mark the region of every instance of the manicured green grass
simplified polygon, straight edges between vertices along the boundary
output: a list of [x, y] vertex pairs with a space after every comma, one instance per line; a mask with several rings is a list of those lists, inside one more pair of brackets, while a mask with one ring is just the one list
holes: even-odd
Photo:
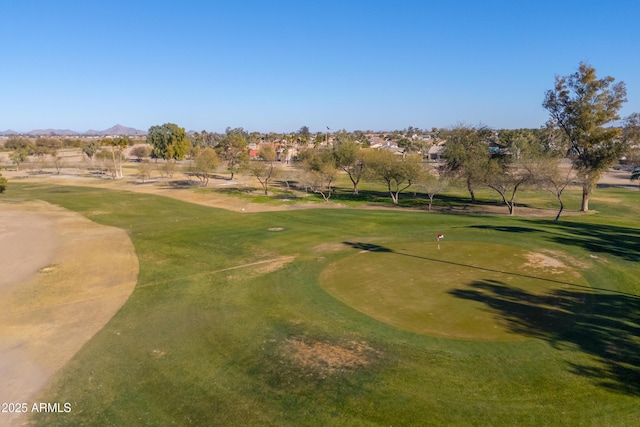
[[[477, 297], [497, 287], [527, 293], [538, 298], [565, 289], [589, 290], [589, 285], [578, 272], [557, 259], [562, 256], [557, 253], [546, 255], [509, 246], [482, 242], [469, 242], [462, 239], [465, 233], [455, 232], [440, 244], [433, 239], [418, 243], [386, 245], [346, 242], [359, 251], [332, 264], [321, 275], [321, 286], [341, 301], [374, 318], [408, 331], [451, 338], [482, 340], [517, 340], [523, 338], [519, 331], [513, 331], [509, 322], [504, 321], [499, 310], [493, 310]], [[548, 322], [555, 322], [558, 330], [570, 326], [558, 324], [561, 313], [555, 311], [551, 301], [548, 306]], [[574, 312], [582, 308], [572, 306]]]
[[[141, 261], [138, 288], [114, 318], [52, 379], [37, 401], [72, 402], [71, 414], [33, 414], [37, 425], [286, 425], [351, 426], [398, 425], [636, 425], [640, 414], [640, 222], [630, 210], [599, 207], [601, 214], [567, 218], [556, 225], [548, 220], [475, 215], [448, 215], [419, 212], [331, 209], [244, 214], [194, 205], [160, 197], [96, 189], [12, 184], [10, 199], [42, 199], [80, 213], [97, 222], [127, 229]], [[498, 325], [509, 340], [487, 335], [466, 317], [456, 331], [476, 330], [476, 335], [461, 339], [447, 338], [444, 324], [433, 334], [412, 332], [410, 327], [397, 327], [358, 307], [357, 293], [346, 303], [324, 290], [336, 266], [347, 283], [349, 267], [366, 268], [365, 257], [372, 256], [380, 278], [393, 287], [393, 275], [420, 269], [424, 263], [447, 263], [447, 270], [460, 277], [434, 293], [443, 310], [469, 317], [469, 307], [484, 318], [485, 326]], [[556, 284], [552, 273], [520, 266], [524, 251], [557, 256], [567, 267]], [[429, 297], [426, 290], [415, 295], [406, 281], [423, 275], [407, 275], [396, 296], [406, 301]], [[325, 358], [329, 348], [360, 358], [358, 363], [337, 363]], [[295, 256], [292, 262], [272, 269], [247, 264]], [[637, 193], [608, 191], [625, 206], [637, 203]], [[446, 234], [439, 254], [422, 250], [424, 244], [433, 246], [436, 233]], [[474, 261], [464, 259], [464, 251], [444, 254], [454, 245], [467, 245]], [[389, 249], [359, 254], [370, 245]], [[362, 287], [362, 300], [373, 294]]]

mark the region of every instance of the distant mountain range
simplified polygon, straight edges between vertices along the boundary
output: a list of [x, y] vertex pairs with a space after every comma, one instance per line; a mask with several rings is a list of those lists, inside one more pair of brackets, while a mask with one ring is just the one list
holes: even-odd
[[120, 135], [146, 135], [148, 132], [125, 126], [118, 124], [110, 128], [102, 131], [93, 130], [89, 130], [83, 133], [78, 132], [66, 129], [62, 130], [60, 129], [38, 129], [27, 132], [17, 132], [12, 130], [0, 131], [0, 136], [26, 135], [29, 136], [97, 136]]

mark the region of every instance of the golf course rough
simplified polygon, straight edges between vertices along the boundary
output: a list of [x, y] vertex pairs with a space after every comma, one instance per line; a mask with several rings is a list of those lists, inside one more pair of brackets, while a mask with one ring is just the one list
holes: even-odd
[[[640, 285], [640, 228], [636, 212], [589, 215], [555, 224], [546, 219], [379, 210], [333, 209], [251, 213], [232, 212], [156, 196], [122, 191], [16, 183], [11, 197], [45, 200], [78, 213], [95, 222], [127, 230], [141, 265], [136, 289], [121, 309], [48, 383], [34, 399], [45, 402], [71, 402], [70, 414], [30, 414], [35, 425], [198, 425], [287, 426], [466, 425], [635, 426], [640, 415], [640, 382], [635, 381], [640, 365], [637, 337]], [[414, 313], [376, 318], [400, 299]], [[371, 301], [371, 307], [358, 307], [357, 294]], [[349, 293], [357, 280], [370, 286]], [[427, 317], [430, 312], [442, 315], [437, 323]], [[436, 232], [446, 235], [437, 249]], [[358, 271], [378, 265], [383, 267], [368, 273]], [[403, 292], [384, 295], [389, 287]]]

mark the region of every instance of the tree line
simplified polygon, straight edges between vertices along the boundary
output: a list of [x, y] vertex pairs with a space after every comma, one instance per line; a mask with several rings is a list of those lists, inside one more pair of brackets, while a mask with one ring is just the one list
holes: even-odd
[[[465, 183], [472, 204], [476, 202], [475, 192], [478, 187], [489, 188], [497, 193], [510, 214], [514, 213], [518, 191], [527, 184], [548, 190], [557, 199], [559, 206], [556, 221], [564, 209], [563, 192], [575, 178], [582, 187], [581, 211], [588, 211], [590, 194], [603, 172], [640, 143], [640, 114], [634, 113], [618, 125], [620, 109], [626, 101], [626, 85], [611, 77], [597, 78], [595, 68], [581, 62], [577, 71], [567, 76], [556, 76], [554, 87], [546, 92], [542, 104], [549, 113], [549, 121], [539, 129], [528, 129], [495, 131], [484, 126], [457, 125], [448, 129], [431, 129], [432, 141], [446, 141], [443, 153], [444, 163], [436, 169], [425, 164], [423, 156], [429, 142], [411, 135], [421, 131], [412, 127], [403, 133], [395, 133], [391, 136], [402, 150], [402, 155], [382, 150], [367, 150], [366, 135], [342, 131], [332, 134], [332, 144], [321, 145], [329, 141], [329, 134], [317, 134], [310, 147], [311, 135], [305, 126], [297, 133], [280, 139], [279, 149], [287, 150], [290, 145], [303, 145], [296, 158], [304, 173], [301, 177], [305, 187], [320, 194], [326, 200], [330, 199], [337, 172], [342, 171], [349, 177], [356, 195], [362, 179], [378, 180], [384, 184], [393, 203], [397, 204], [401, 194], [414, 184], [425, 188], [431, 202], [436, 193], [442, 191], [450, 179]], [[247, 144], [251, 141], [276, 142], [275, 135], [252, 134], [240, 129], [228, 129], [225, 135], [210, 134], [204, 131], [193, 136], [191, 143], [192, 147], [206, 147], [196, 154], [196, 163], [213, 165], [225, 161], [232, 176], [239, 169], [244, 167], [262, 184], [265, 194], [278, 171], [273, 166], [278, 156], [273, 145], [265, 145], [260, 149], [259, 160], [247, 163]], [[167, 160], [183, 158], [189, 149], [189, 142], [183, 129], [171, 124], [151, 127], [147, 141], [154, 147], [153, 155]], [[207, 162], [198, 162], [199, 156], [206, 156]]]
[[[410, 127], [404, 130], [378, 135], [400, 148], [397, 152], [371, 149], [368, 134], [361, 131], [318, 132], [314, 136], [305, 125], [291, 134], [249, 132], [241, 128], [227, 128], [224, 134], [203, 131], [188, 135], [184, 128], [172, 123], [153, 126], [149, 129], [146, 141], [150, 147], [137, 147], [131, 154], [141, 159], [148, 156], [161, 162], [162, 173], [171, 176], [178, 160], [190, 158], [186, 171], [206, 186], [212, 172], [224, 163], [231, 179], [241, 170], [256, 178], [267, 195], [271, 185], [278, 177], [289, 186], [290, 179], [276, 166], [277, 162], [292, 159], [300, 171], [295, 180], [299, 185], [322, 196], [324, 200], [330, 200], [338, 172], [348, 176], [355, 195], [362, 180], [378, 181], [384, 185], [393, 203], [398, 204], [400, 195], [414, 185], [427, 193], [430, 207], [435, 195], [445, 190], [450, 181], [462, 181], [468, 190], [471, 203], [476, 203], [476, 190], [482, 186], [496, 192], [510, 213], [514, 213], [518, 191], [527, 185], [547, 190], [557, 199], [559, 206], [556, 221], [564, 209], [563, 192], [576, 178], [582, 189], [581, 211], [588, 211], [591, 192], [604, 171], [640, 145], [640, 114], [634, 113], [620, 122], [619, 110], [626, 101], [626, 85], [610, 77], [597, 78], [595, 68], [582, 62], [575, 73], [565, 76], [556, 76], [554, 87], [545, 93], [542, 105], [550, 114], [547, 123], [538, 129], [494, 130], [482, 125], [473, 126], [461, 124], [445, 129], [432, 128], [428, 131]], [[92, 162], [95, 157], [109, 158], [113, 177], [122, 177], [123, 149], [132, 142], [125, 138], [109, 138], [84, 144], [82, 150]], [[60, 142], [56, 140], [38, 139], [34, 145], [17, 140], [5, 143], [5, 148], [14, 149], [11, 158], [18, 167], [30, 155], [41, 157], [48, 155], [55, 159]], [[436, 165], [424, 161], [430, 146], [445, 142], [442, 154], [444, 161]], [[250, 159], [248, 147], [252, 144], [260, 148], [254, 159]], [[141, 175], [148, 175], [148, 165], [141, 164]]]

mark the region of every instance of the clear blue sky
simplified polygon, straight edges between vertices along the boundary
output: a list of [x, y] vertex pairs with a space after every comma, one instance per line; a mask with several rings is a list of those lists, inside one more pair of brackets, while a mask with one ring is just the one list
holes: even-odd
[[171, 122], [191, 130], [223, 131], [228, 125], [254, 131], [295, 131], [305, 124], [313, 131], [332, 129], [393, 130], [411, 126], [423, 128], [446, 127], [461, 122], [501, 128], [538, 127], [546, 121], [547, 113], [541, 106], [545, 91], [553, 87], [554, 76], [573, 73], [581, 60], [595, 67], [599, 76], [609, 75], [626, 83], [629, 101], [620, 113], [625, 116], [640, 109], [640, 2], [636, 0], [436, 1], [332, 1], [268, 1], [0, 0], [0, 130], [27, 131], [38, 128], [101, 130], [118, 123], [145, 130], [153, 125]]

